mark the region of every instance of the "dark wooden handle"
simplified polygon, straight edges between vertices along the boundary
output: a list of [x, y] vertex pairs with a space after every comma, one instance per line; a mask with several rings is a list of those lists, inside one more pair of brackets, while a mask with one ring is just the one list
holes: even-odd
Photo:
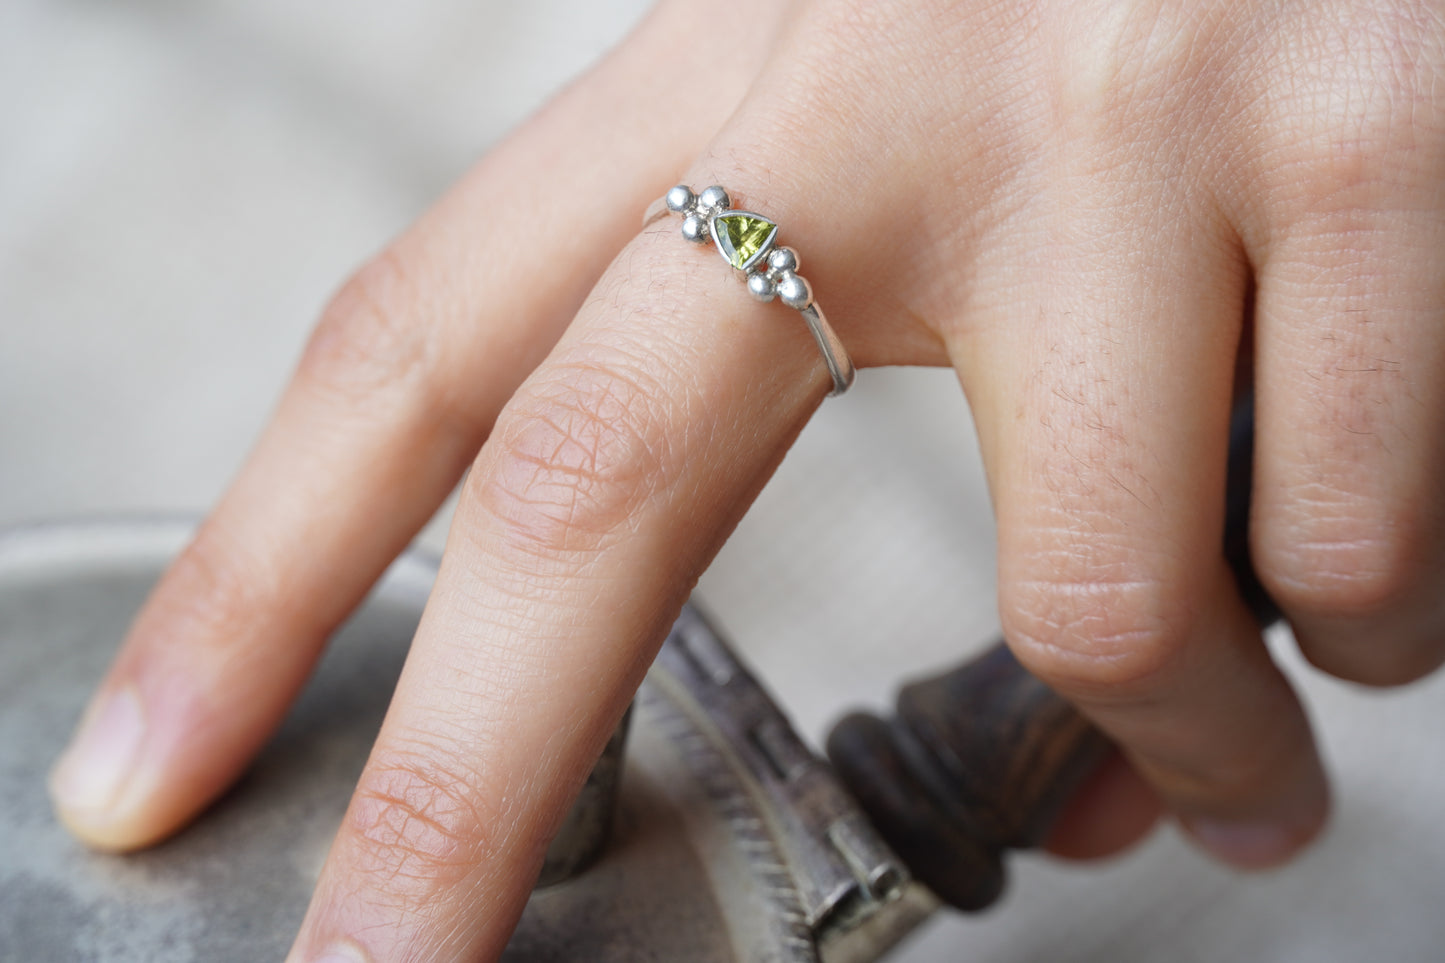
[[[995, 901], [1004, 888], [1004, 852], [1034, 847], [1044, 841], [1060, 811], [1111, 750], [1108, 740], [1066, 703], [1024, 669], [1001, 641], [980, 657], [944, 673], [905, 686], [898, 697], [896, 715], [886, 719], [858, 712], [839, 722], [828, 739], [827, 752], [837, 772], [879, 830], [913, 872], [945, 902], [962, 910], [979, 910]], [[1242, 595], [1263, 625], [1275, 621], [1280, 615], [1254, 575], [1248, 552], [1248, 520], [1253, 438], [1253, 407], [1247, 400], [1236, 409], [1230, 447], [1224, 551], [1236, 574]]]
[[1110, 750], [1109, 742], [1070, 706], [1022, 668], [1002, 642], [976, 660], [948, 672], [904, 687], [898, 698], [896, 717], [885, 719], [859, 712], [840, 720], [828, 738], [827, 753], [837, 772], [882, 834], [915, 875], [949, 905], [972, 912], [994, 903], [1004, 886], [1003, 852], [1012, 848], [1030, 848], [1042, 842], [1061, 808]]

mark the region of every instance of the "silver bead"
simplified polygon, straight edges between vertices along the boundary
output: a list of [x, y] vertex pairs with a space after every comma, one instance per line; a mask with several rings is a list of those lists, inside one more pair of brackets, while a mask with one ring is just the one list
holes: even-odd
[[768, 302], [773, 300], [777, 293], [776, 287], [773, 281], [763, 273], [754, 273], [747, 276], [747, 287], [752, 296], [762, 302]]
[[800, 266], [796, 252], [788, 247], [778, 247], [768, 257], [768, 268], [776, 275], [786, 272], [796, 272]]
[[693, 208], [696, 203], [697, 199], [691, 189], [686, 185], [677, 185], [668, 191], [666, 198], [666, 203], [668, 210], [674, 213], [683, 213]]
[[684, 218], [681, 227], [683, 237], [689, 241], [702, 242], [708, 239], [709, 233], [706, 220], [695, 213]]
[[776, 284], [777, 292], [783, 303], [793, 308], [801, 310], [809, 306], [812, 302], [812, 294], [809, 283], [803, 278], [793, 273], [785, 273], [778, 278]]
[[725, 189], [717, 185], [712, 185], [703, 190], [698, 199], [699, 207], [706, 210], [717, 211], [727, 210], [730, 206], [730, 199]]

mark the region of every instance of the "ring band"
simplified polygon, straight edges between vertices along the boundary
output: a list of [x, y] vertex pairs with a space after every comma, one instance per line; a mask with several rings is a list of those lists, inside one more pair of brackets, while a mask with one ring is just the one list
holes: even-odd
[[682, 216], [682, 236], [688, 240], [704, 244], [710, 237], [725, 260], [745, 276], [749, 292], [759, 301], [767, 302], [776, 298], [800, 312], [819, 347], [834, 384], [829, 396], [841, 395], [853, 384], [856, 372], [850, 356], [814, 300], [809, 283], [797, 273], [800, 259], [793, 249], [775, 245], [778, 225], [764, 216], [745, 210], [733, 210], [726, 189], [714, 185], [695, 195], [687, 185], [678, 185], [647, 208], [643, 228], [669, 213]]

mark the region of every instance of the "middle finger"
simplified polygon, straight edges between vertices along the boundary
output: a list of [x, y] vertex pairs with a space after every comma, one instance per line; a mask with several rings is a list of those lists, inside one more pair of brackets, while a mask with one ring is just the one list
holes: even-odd
[[697, 576], [831, 384], [803, 325], [783, 306], [755, 304], [714, 253], [689, 248], [672, 220], [625, 248], [559, 346], [503, 412], [464, 489], [441, 572], [390, 711], [327, 863], [298, 945], [315, 954], [334, 944], [364, 947], [368, 958], [491, 958], [503, 948], [559, 819], [632, 694]]

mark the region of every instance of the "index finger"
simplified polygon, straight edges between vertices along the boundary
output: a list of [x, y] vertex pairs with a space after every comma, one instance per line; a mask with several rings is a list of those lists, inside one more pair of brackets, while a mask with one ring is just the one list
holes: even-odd
[[[57, 809], [71, 830], [95, 847], [127, 850], [154, 843], [193, 818], [230, 785], [280, 721], [334, 629], [454, 487], [522, 377], [545, 357], [616, 250], [634, 233], [633, 211], [648, 200], [733, 106], [740, 80], [726, 71], [700, 76], [672, 39], [697, 27], [692, 7], [664, 5], [617, 50], [495, 150], [427, 215], [347, 284], [328, 309], [271, 423], [197, 538], [166, 574], [142, 610], [51, 781]], [[645, 102], [631, 96], [644, 70], [665, 89]], [[764, 25], [754, 16], [735, 29], [744, 36]], [[738, 56], [727, 70], [745, 73], [750, 62]], [[683, 115], [664, 129], [657, 113]]]

